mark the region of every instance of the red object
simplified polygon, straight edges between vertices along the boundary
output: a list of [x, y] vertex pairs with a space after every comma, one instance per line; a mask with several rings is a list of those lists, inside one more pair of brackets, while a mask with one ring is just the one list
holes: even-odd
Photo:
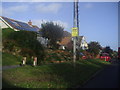
[[100, 59], [106, 61], [108, 61], [112, 58], [108, 55], [110, 54], [104, 53], [103, 53], [101, 57], [100, 55]]
[[120, 59], [120, 46], [118, 49], [118, 59]]
[[82, 59], [86, 59], [86, 56], [82, 56]]

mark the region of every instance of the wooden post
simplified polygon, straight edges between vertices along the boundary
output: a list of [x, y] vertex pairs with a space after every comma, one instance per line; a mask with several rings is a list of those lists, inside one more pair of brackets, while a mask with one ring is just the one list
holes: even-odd
[[23, 57], [23, 65], [27, 64], [26, 63], [26, 57]]
[[36, 66], [37, 64], [37, 57], [34, 57], [33, 66]]

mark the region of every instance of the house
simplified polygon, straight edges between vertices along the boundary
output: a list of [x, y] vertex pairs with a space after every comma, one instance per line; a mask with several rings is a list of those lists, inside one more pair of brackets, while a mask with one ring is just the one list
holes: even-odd
[[73, 46], [72, 39], [72, 37], [63, 37], [61, 41], [62, 42], [59, 42], [60, 47], [59, 48], [59, 49], [63, 49], [63, 50], [67, 49], [71, 50]]
[[79, 45], [79, 47], [83, 49], [83, 50], [88, 49], [88, 45], [84, 36], [78, 36], [77, 39], [77, 45]]
[[39, 31], [40, 28], [34, 25], [33, 26], [31, 20], [27, 23], [19, 21], [5, 17], [0, 16], [0, 23], [1, 23], [0, 27], [3, 28], [10, 28], [15, 30], [16, 31], [24, 30], [29, 31], [35, 31], [35, 32]]
[[32, 31], [37, 32], [38, 36], [37, 34], [37, 39], [43, 46], [47, 46], [48, 40], [48, 39], [43, 38], [42, 35], [38, 35], [42, 33], [39, 32], [40, 28], [37, 26], [32, 24], [32, 22], [30, 19], [28, 23], [23, 22], [12, 19], [6, 17], [0, 16], [0, 27], [1, 29], [6, 28], [10, 28], [16, 31], [24, 30], [27, 31]]
[[44, 38], [40, 35], [42, 34], [40, 33], [37, 34], [37, 39], [44, 47], [48, 47], [48, 45], [49, 41], [48, 38]]
[[[73, 47], [73, 37], [70, 36], [70, 34], [67, 34], [67, 36], [64, 36], [61, 41], [60, 43], [59, 41], [60, 48], [58, 49], [63, 49], [63, 50], [67, 49], [71, 50]], [[85, 49], [83, 50], [88, 49], [88, 45], [86, 41], [84, 36], [79, 36], [75, 39], [77, 39], [76, 46], [77, 50], [79, 48]], [[65, 31], [65, 33], [66, 33], [66, 32]]]

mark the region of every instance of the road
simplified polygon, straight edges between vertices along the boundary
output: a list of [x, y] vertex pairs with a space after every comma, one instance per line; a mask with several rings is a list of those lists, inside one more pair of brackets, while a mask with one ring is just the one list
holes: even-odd
[[2, 89], [2, 66], [0, 66], [0, 90]]
[[119, 74], [120, 68], [120, 64], [116, 63], [115, 63], [111, 65], [109, 65], [106, 67], [104, 68], [106, 69], [104, 69], [93, 78], [84, 85], [83, 88], [120, 88], [120, 72]]

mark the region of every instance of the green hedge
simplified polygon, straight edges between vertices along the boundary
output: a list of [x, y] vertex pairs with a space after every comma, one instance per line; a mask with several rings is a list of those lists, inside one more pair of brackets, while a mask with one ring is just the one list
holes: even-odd
[[18, 54], [18, 53], [23, 56], [29, 57], [31, 58], [33, 56], [37, 56], [38, 58], [38, 64], [40, 64], [40, 63], [44, 58], [44, 49], [40, 43], [38, 42], [37, 37], [37, 33], [32, 31], [22, 31], [24, 30], [19, 31], [15, 31], [11, 29], [7, 28], [8, 29], [4, 29], [2, 30], [3, 34], [3, 46], [4, 46], [3, 50], [9, 52], [9, 53], [13, 53]]

